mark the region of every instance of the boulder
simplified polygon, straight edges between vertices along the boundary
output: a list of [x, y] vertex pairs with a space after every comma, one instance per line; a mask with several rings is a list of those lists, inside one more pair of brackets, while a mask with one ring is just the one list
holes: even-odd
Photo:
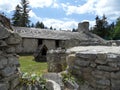
[[[55, 84], [57, 86], [59, 85], [63, 89], [64, 88], [64, 85], [62, 81], [62, 76], [59, 74], [58, 73], [48, 73], [43, 75], [43, 78], [44, 78], [51, 81], [48, 81], [48, 84], [51, 85]], [[56, 82], [57, 84], [54, 83]], [[52, 80], [52, 81], [51, 80]], [[53, 82], [54, 81], [54, 82]], [[57, 84], [58, 84], [58, 85]], [[57, 90], [57, 89], [56, 89]]]
[[0, 24], [0, 39], [4, 39], [9, 37], [10, 36], [10, 32]]

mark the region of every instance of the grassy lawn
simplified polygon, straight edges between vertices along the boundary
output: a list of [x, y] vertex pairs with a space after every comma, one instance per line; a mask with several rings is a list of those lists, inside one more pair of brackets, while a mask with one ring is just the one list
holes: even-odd
[[20, 66], [21, 64], [20, 68], [22, 72], [25, 72], [38, 74], [42, 74], [47, 72], [47, 63], [45, 62], [35, 62], [33, 59], [35, 58], [32, 56], [20, 56], [19, 60], [20, 62]]

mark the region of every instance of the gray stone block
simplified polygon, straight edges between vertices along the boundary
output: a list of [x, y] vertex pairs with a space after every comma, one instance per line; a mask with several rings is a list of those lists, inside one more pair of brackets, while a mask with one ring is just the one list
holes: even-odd
[[15, 73], [16, 69], [15, 65], [14, 67], [11, 67], [7, 66], [6, 68], [1, 71], [2, 76], [7, 77]]
[[79, 59], [81, 60], [76, 60], [75, 63], [75, 65], [82, 66], [80, 67], [85, 67], [89, 66], [90, 62], [91, 61], [87, 61], [82, 59], [83, 60]]
[[114, 68], [116, 67], [104, 66], [101, 65], [97, 66], [97, 69], [110, 72], [119, 71], [120, 69], [118, 67]]
[[9, 38], [6, 39], [7, 44], [11, 45], [15, 45], [20, 43], [22, 40], [22, 39], [18, 34], [14, 33], [12, 33]]
[[8, 90], [9, 88], [7, 84], [2, 84], [4, 83], [0, 84], [0, 90]]
[[0, 56], [0, 69], [5, 68], [3, 67], [7, 66], [7, 61], [8, 61], [6, 57], [2, 56]]
[[4, 39], [9, 37], [10, 35], [10, 33], [7, 29], [0, 25], [0, 39]]

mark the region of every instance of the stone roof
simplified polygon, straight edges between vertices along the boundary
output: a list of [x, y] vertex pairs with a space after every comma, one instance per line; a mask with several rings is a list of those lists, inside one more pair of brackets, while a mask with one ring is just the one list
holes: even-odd
[[33, 28], [19, 27], [13, 27], [16, 33], [17, 33], [22, 37], [30, 38], [34, 38], [49, 39], [53, 39], [66, 40], [72, 38], [78, 37], [79, 39], [80, 36], [78, 32], [65, 31], [55, 30], [41, 29], [37, 28]]
[[103, 41], [101, 42], [105, 41], [96, 35], [88, 32], [81, 32], [83, 31], [79, 32], [76, 32], [57, 30], [41, 29], [37, 28], [33, 28], [19, 27], [13, 27], [14, 31], [20, 35], [21, 37], [28, 38], [34, 38], [47, 39], [62, 40], [77, 39], [79, 39], [81, 41], [90, 41], [88, 40], [93, 41]]

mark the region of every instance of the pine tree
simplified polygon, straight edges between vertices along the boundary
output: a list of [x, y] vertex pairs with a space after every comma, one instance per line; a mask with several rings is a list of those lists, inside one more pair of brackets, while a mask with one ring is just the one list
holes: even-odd
[[28, 14], [30, 10], [28, 7], [30, 6], [28, 6], [29, 2], [26, 0], [21, 0], [22, 11], [21, 18], [21, 26], [24, 27], [28, 27], [30, 22], [29, 18], [29, 14]]
[[105, 39], [108, 37], [108, 32], [109, 34], [108, 28], [108, 24], [107, 19], [105, 15], [104, 14], [101, 20], [97, 15], [95, 19], [96, 19], [96, 24], [92, 31], [92, 32]]
[[119, 17], [116, 22], [116, 24], [114, 30], [114, 34], [113, 38], [116, 40], [120, 39], [120, 17]]
[[38, 21], [35, 26], [37, 28], [39, 28], [44, 29], [45, 27], [43, 23]]
[[51, 25], [50, 30], [53, 30], [52, 26]]
[[32, 22], [31, 27], [35, 27], [34, 22], [33, 24]]
[[16, 7], [16, 9], [13, 16], [12, 21], [13, 26], [20, 26], [21, 13], [21, 8], [18, 4]]

